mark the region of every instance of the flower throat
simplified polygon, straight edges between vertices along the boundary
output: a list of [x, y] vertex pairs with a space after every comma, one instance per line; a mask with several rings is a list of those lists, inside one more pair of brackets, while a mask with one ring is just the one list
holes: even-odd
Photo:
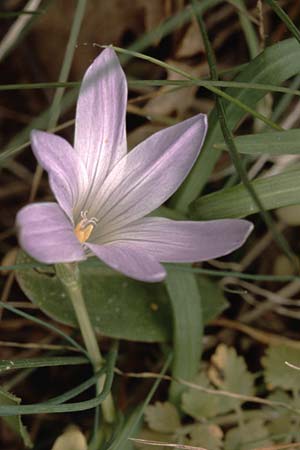
[[76, 226], [74, 230], [75, 235], [79, 241], [81, 243], [82, 243], [86, 242], [92, 233], [94, 229], [98, 222], [97, 218], [93, 217], [90, 219], [87, 218], [88, 211], [81, 211], [80, 216], [81, 216], [81, 220], [80, 221]]

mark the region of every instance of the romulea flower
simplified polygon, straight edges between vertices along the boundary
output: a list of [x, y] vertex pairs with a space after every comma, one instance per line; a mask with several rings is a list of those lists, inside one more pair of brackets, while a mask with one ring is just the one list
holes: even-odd
[[20, 244], [29, 255], [44, 263], [61, 263], [85, 260], [89, 255], [95, 255], [111, 267], [130, 277], [144, 281], [159, 282], [167, 275], [161, 262], [192, 262], [208, 260], [230, 253], [244, 243], [252, 229], [252, 224], [244, 220], [227, 219], [202, 222], [190, 221], [175, 221], [160, 217], [146, 216], [162, 204], [176, 191], [191, 169], [201, 149], [207, 131], [207, 117], [200, 114], [157, 132], [127, 153], [125, 121], [127, 98], [127, 85], [125, 76], [113, 48], [107, 48], [94, 61], [85, 74], [80, 90], [76, 112], [74, 148], [63, 138], [46, 132], [34, 130], [31, 134], [32, 149], [40, 165], [48, 172], [50, 185], [57, 201], [32, 204], [21, 209], [17, 216]]

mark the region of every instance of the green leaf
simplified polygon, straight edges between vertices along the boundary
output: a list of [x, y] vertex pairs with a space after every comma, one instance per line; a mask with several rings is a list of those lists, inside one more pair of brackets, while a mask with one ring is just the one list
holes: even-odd
[[[151, 285], [128, 279], [104, 266], [95, 266], [84, 263], [80, 265], [80, 270], [83, 292], [87, 304], [87, 308], [93, 324], [98, 332], [110, 337], [149, 342], [159, 342], [168, 340], [171, 335], [170, 308], [165, 290], [162, 284]], [[75, 315], [72, 306], [62, 285], [51, 266], [42, 270], [20, 270], [16, 272], [18, 282], [24, 292], [32, 302], [39, 306], [41, 310], [54, 319], [66, 324], [77, 326]], [[21, 252], [18, 257], [17, 262], [33, 262], [30, 257]]]
[[[203, 327], [202, 306], [203, 299], [199, 291], [195, 275], [193, 273], [183, 272], [169, 271], [167, 276], [166, 283], [172, 306], [173, 324], [174, 329], [173, 334], [173, 339], [174, 357], [172, 369], [172, 376], [175, 378], [181, 378], [185, 380], [190, 380], [194, 378], [197, 372], [198, 367], [202, 350]], [[184, 387], [175, 381], [172, 381], [170, 388], [170, 399], [174, 402], [178, 404]]]
[[[235, 137], [234, 141], [238, 151], [240, 153], [252, 155], [265, 154], [275, 155], [296, 154], [300, 154], [300, 148], [299, 144], [300, 138], [300, 129], [285, 130], [287, 131], [278, 132], [258, 133], [259, 134], [246, 135]], [[214, 144], [214, 148], [222, 150], [227, 150], [226, 142], [218, 144]]]
[[191, 427], [190, 436], [191, 436], [188, 442], [188, 445], [196, 446], [200, 446], [208, 450], [220, 450], [223, 446], [222, 437], [223, 439], [223, 433], [220, 427], [214, 424], [197, 424]]
[[299, 390], [300, 382], [300, 370], [293, 369], [284, 363], [287, 362], [298, 367], [300, 359], [300, 351], [283, 345], [281, 346], [272, 346], [267, 349], [265, 355], [262, 359], [262, 363], [265, 369], [265, 379], [268, 386], [272, 389], [276, 387], [282, 388], [288, 390]]
[[[14, 431], [20, 436], [23, 441], [24, 445], [29, 448], [33, 447], [30, 437], [27, 431], [22, 422], [20, 414], [19, 416], [14, 416], [2, 418], [10, 427]], [[0, 389], [0, 405], [18, 405], [21, 403], [21, 399], [1, 388]]]
[[[202, 197], [194, 202], [191, 206], [191, 215], [193, 219], [208, 220], [222, 218], [241, 218], [258, 212], [259, 210], [253, 199], [243, 185], [239, 185], [216, 192]], [[266, 210], [269, 210], [300, 203], [300, 169], [288, 171], [280, 174], [265, 178], [258, 179], [252, 182], [253, 187], [261, 200]]]
[[226, 309], [228, 305], [228, 301], [226, 299], [222, 290], [217, 283], [213, 282], [207, 278], [203, 276], [199, 276], [196, 278], [200, 295], [202, 299], [202, 312], [204, 324], [205, 324], [212, 320]]
[[147, 406], [145, 410], [145, 420], [151, 430], [163, 433], [174, 433], [180, 426], [180, 420], [178, 412], [176, 407], [172, 403], [168, 402], [156, 402], [155, 404]]
[[300, 33], [297, 27], [289, 16], [280, 6], [276, 0], [266, 0], [267, 3], [278, 16], [280, 20], [284, 23], [287, 28], [298, 41], [300, 44]]
[[243, 426], [234, 428], [228, 431], [226, 435], [224, 450], [247, 450], [260, 448], [272, 446], [273, 442], [269, 437], [269, 433], [267, 428], [262, 420], [258, 419], [253, 419], [255, 420], [250, 421]]
[[[290, 411], [288, 411], [279, 407], [277, 410], [276, 416], [267, 424], [270, 436], [274, 436], [275, 437], [280, 436], [280, 443], [285, 444], [292, 442], [294, 433], [298, 428], [297, 421], [295, 421], [295, 415]], [[267, 398], [272, 401], [278, 401], [295, 406], [297, 408], [296, 402], [294, 400], [287, 392], [280, 389], [277, 389], [270, 393], [270, 394]], [[267, 413], [272, 410], [268, 408], [264, 408]]]
[[[247, 64], [241, 73], [236, 77], [235, 81], [241, 82], [264, 83], [279, 85], [284, 81], [299, 73], [300, 69], [300, 47], [297, 41], [293, 39], [289, 39], [269, 47], [254, 59]], [[172, 204], [179, 210], [186, 211], [188, 205], [199, 195], [206, 183], [213, 169], [216, 162], [219, 158], [221, 152], [214, 148], [214, 144], [222, 140], [222, 134], [220, 129], [216, 110], [214, 110], [209, 118], [209, 128], [206, 140], [199, 157], [191, 172], [173, 199]], [[237, 89], [229, 88], [226, 92], [245, 104], [253, 108], [259, 100], [263, 98], [267, 91], [254, 91], [246, 89]], [[230, 103], [226, 105], [226, 115], [229, 127], [233, 130], [244, 116], [244, 112], [234, 104]]]
[[[158, 387], [160, 383], [161, 379], [158, 377], [153, 384], [144, 401], [133, 411], [124, 424], [124, 425], [117, 434], [113, 442], [109, 447], [108, 450], [122, 450], [127, 447], [128, 439], [136, 434], [139, 429], [141, 424], [141, 420], [145, 409], [151, 400]], [[168, 369], [173, 355], [169, 355], [159, 375], [164, 375]]]
[[[234, 393], [250, 396], [254, 394], [254, 390], [253, 386], [254, 382], [254, 377], [247, 369], [245, 361], [243, 357], [239, 356], [234, 348], [230, 348], [221, 343], [217, 348], [211, 359], [212, 364], [209, 369], [208, 374], [210, 381], [219, 389]], [[224, 397], [222, 403], [224, 408], [235, 409], [242, 401], [228, 397]]]
[[[106, 336], [144, 342], [161, 342], [170, 341], [172, 337], [171, 322], [171, 309], [167, 293], [163, 284], [152, 284], [139, 282], [125, 277], [101, 264], [93, 264], [93, 259], [81, 264], [80, 268], [83, 292], [87, 302], [87, 307], [93, 324], [98, 332]], [[16, 271], [17, 279], [23, 291], [32, 302], [40, 307], [43, 312], [58, 321], [70, 325], [77, 326], [72, 306], [67, 297], [63, 287], [57, 278], [52, 267], [48, 266], [32, 269], [24, 266]], [[210, 321], [228, 305], [220, 289], [210, 281], [199, 277], [198, 281], [200, 290], [204, 290], [207, 294], [207, 303], [204, 309], [204, 321]], [[23, 252], [18, 253], [17, 264], [31, 264], [35, 261]]]
[[25, 359], [5, 360], [0, 360], [0, 373], [10, 371], [8, 370], [24, 369], [46, 367], [63, 366], [72, 365], [89, 364], [90, 362], [87, 358], [81, 357], [71, 357], [65, 356], [63, 357], [45, 357]]
[[[216, 416], [219, 412], [219, 402], [223, 400], [216, 395], [209, 393], [204, 392], [200, 390], [189, 388], [182, 395], [182, 410], [186, 413], [192, 417], [197, 420], [201, 420], [204, 418], [212, 418]], [[194, 384], [206, 388], [212, 389], [213, 387], [210, 383], [205, 373], [201, 373], [194, 379]]]

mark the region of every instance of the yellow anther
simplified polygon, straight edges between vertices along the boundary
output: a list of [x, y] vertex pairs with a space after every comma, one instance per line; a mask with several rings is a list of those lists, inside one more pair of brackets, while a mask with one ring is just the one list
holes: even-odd
[[77, 225], [74, 230], [74, 232], [76, 236], [80, 243], [83, 243], [87, 241], [87, 240], [90, 236], [93, 230], [95, 225], [93, 223], [85, 224], [85, 219], [82, 219]]

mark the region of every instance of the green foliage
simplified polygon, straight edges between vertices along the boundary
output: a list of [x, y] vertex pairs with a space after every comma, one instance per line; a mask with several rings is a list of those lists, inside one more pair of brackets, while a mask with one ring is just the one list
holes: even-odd
[[[292, 129], [279, 132], [274, 132], [246, 135], [235, 137], [234, 141], [239, 153], [253, 155], [264, 155], [262, 154], [278, 155], [299, 154], [300, 152], [299, 142], [300, 138], [300, 129]], [[215, 148], [227, 150], [227, 146], [224, 142], [219, 144], [215, 144]]]
[[[293, 39], [288, 39], [267, 48], [251, 61], [245, 65], [242, 71], [235, 79], [235, 81], [246, 82], [269, 83], [275, 85], [281, 84], [282, 82], [299, 73], [300, 69], [300, 48], [298, 43]], [[191, 173], [178, 192], [175, 197], [173, 203], [179, 210], [186, 211], [189, 204], [197, 198], [203, 189], [216, 163], [220, 156], [220, 151], [214, 150], [214, 144], [223, 140], [216, 109], [214, 109], [209, 118], [209, 131], [204, 146], [198, 159]], [[254, 107], [258, 101], [262, 99], [267, 92], [244, 89], [235, 89], [231, 88], [225, 91], [250, 107]], [[225, 110], [229, 128], [234, 129], [243, 117], [245, 112], [232, 103], [228, 103]], [[247, 211], [246, 216], [252, 211]]]
[[272, 446], [273, 442], [270, 440], [268, 430], [263, 421], [259, 419], [255, 419], [248, 422], [244, 423], [239, 427], [235, 427], [228, 431], [224, 444], [224, 450], [245, 450], [256, 449], [259, 447], [263, 447]]
[[[139, 282], [127, 278], [103, 265], [93, 264], [89, 262], [80, 264], [82, 286], [88, 309], [93, 324], [98, 332], [106, 336], [144, 342], [162, 342], [171, 340], [171, 310], [167, 293], [163, 284], [152, 284]], [[17, 279], [22, 289], [30, 300], [49, 316], [60, 322], [71, 325], [76, 326], [76, 321], [72, 306], [63, 287], [54, 272], [53, 268], [50, 266], [42, 269], [16, 270]], [[208, 300], [203, 311], [205, 322], [209, 321], [225, 308], [226, 301], [221, 291], [211, 282], [203, 278], [199, 278], [199, 290]], [[32, 263], [35, 261], [23, 252], [19, 252], [18, 263]]]
[[300, 438], [299, 427], [299, 420], [300, 400], [297, 390], [292, 394], [288, 392], [284, 391], [280, 389], [277, 389], [271, 393], [268, 398], [273, 401], [280, 401], [291, 406], [295, 408], [295, 411], [298, 411], [298, 414], [291, 410], [289, 411], [285, 410], [281, 408], [278, 408], [278, 412], [275, 416], [273, 420], [267, 423], [268, 428], [270, 436], [274, 436], [275, 442], [284, 443], [298, 442]]
[[[24, 445], [29, 448], [33, 447], [30, 437], [27, 431], [22, 422], [20, 415], [8, 417], [3, 418], [10, 428], [16, 432], [20, 437], [23, 441]], [[21, 399], [17, 397], [11, 393], [0, 387], [0, 405], [18, 405], [21, 403]]]
[[[219, 389], [238, 394], [249, 396], [253, 395], [254, 391], [253, 382], [254, 384], [254, 377], [247, 369], [245, 361], [243, 357], [239, 356], [234, 348], [229, 348], [220, 343], [211, 359], [212, 363], [208, 371], [208, 375], [212, 383]], [[227, 397], [229, 398], [224, 399], [222, 403], [225, 410], [235, 409], [242, 401]]]
[[[209, 393], [194, 389], [188, 389], [183, 393], [182, 398], [182, 410], [186, 413], [192, 417], [197, 420], [201, 420], [203, 418], [207, 418], [207, 419], [215, 417], [218, 413], [220, 408], [220, 403], [223, 401], [220, 398]], [[203, 372], [198, 375], [194, 381], [194, 384], [206, 388], [212, 389], [214, 387], [210, 383], [208, 378], [206, 374]]]
[[300, 350], [295, 349], [285, 346], [278, 346], [274, 347], [269, 347], [266, 352], [266, 355], [262, 359], [262, 363], [265, 368], [265, 375], [266, 381], [271, 389], [276, 387], [288, 390], [299, 390], [300, 386], [300, 371], [287, 366], [286, 362], [298, 366], [300, 361]]
[[[196, 375], [198, 367], [198, 362], [201, 356], [202, 349], [203, 327], [203, 318], [202, 303], [207, 299], [203, 298], [197, 284], [197, 278], [193, 273], [183, 272], [169, 271], [166, 281], [166, 285], [172, 306], [173, 324], [173, 335], [174, 353], [173, 368], [172, 373], [175, 378], [182, 378], [190, 381]], [[174, 402], [178, 404], [183, 387], [175, 381], [171, 383], [170, 392], [170, 399]]]
[[188, 445], [199, 446], [203, 447], [208, 450], [221, 450], [223, 447], [222, 439], [223, 437], [223, 433], [220, 427], [216, 425], [210, 424], [197, 424], [191, 428], [190, 433], [190, 439], [187, 441]]
[[[193, 219], [209, 220], [221, 218], [241, 218], [258, 212], [259, 209], [243, 184], [240, 184], [233, 187], [224, 189], [202, 197], [193, 203], [190, 210]], [[300, 172], [298, 168], [294, 167], [293, 169], [283, 173], [269, 177], [257, 179], [251, 182], [256, 191], [263, 203], [266, 210], [269, 210], [300, 203], [300, 186], [299, 182]]]
[[172, 403], [168, 402], [156, 402], [154, 405], [150, 405], [146, 408], [145, 413], [145, 419], [149, 426], [151, 430], [163, 433], [172, 433], [176, 431], [180, 426], [180, 420], [178, 412], [176, 408]]
[[[300, 385], [296, 378], [291, 377], [291, 383], [286, 382], [291, 374], [284, 362], [287, 358], [293, 364], [300, 353], [288, 347], [271, 347], [266, 350], [266, 354], [262, 359], [265, 369], [263, 373], [266, 383], [264, 387], [265, 393], [279, 383], [281, 377], [284, 389], [293, 390], [292, 394], [281, 389], [273, 390], [266, 400], [266, 405], [250, 410], [245, 407], [247, 402], [251, 399], [254, 405], [257, 401], [254, 375], [248, 371], [243, 357], [237, 355], [236, 350], [220, 343], [212, 356], [209, 366], [203, 368], [182, 395], [181, 408], [177, 411], [173, 404], [166, 402], [148, 406], [145, 411], [145, 421], [148, 427], [141, 431], [141, 437], [149, 440], [203, 447], [209, 450], [247, 450], [270, 447], [276, 443], [284, 443], [297, 442], [299, 437], [300, 398], [298, 394]], [[246, 395], [247, 399], [235, 398], [235, 394]], [[192, 423], [186, 420], [186, 415], [193, 419]], [[150, 446], [144, 446], [146, 450], [151, 450]], [[261, 393], [262, 385], [258, 388]], [[269, 379], [273, 380], [272, 386]], [[298, 374], [298, 370], [292, 369]]]

